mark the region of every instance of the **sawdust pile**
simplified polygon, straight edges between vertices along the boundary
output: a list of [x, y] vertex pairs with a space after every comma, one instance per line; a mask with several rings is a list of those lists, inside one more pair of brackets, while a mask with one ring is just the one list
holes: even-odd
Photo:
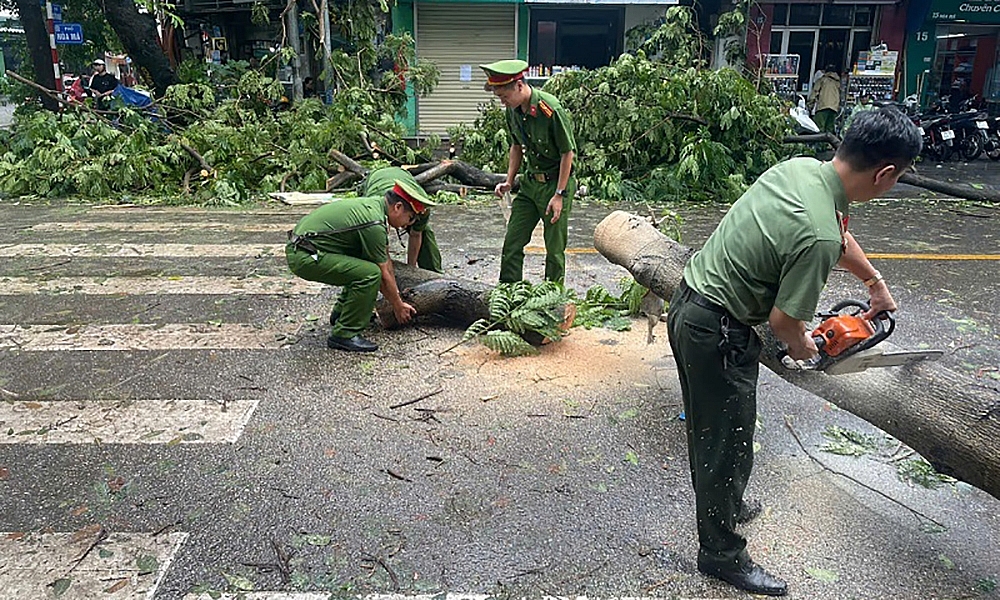
[[543, 346], [539, 355], [533, 356], [505, 358], [480, 345], [463, 346], [454, 365], [484, 380], [489, 380], [507, 389], [522, 386], [533, 390], [557, 393], [574, 389], [622, 385], [644, 385], [657, 386], [660, 380], [673, 377], [673, 362], [663, 325], [658, 326], [656, 342], [647, 346], [645, 322], [638, 322], [631, 331], [617, 332], [600, 328], [591, 329], [575, 328], [563, 340]]

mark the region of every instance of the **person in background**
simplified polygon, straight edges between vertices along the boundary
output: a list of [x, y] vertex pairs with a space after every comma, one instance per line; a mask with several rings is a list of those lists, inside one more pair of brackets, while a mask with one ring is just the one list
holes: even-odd
[[311, 98], [316, 96], [315, 83], [313, 77], [306, 77], [303, 81], [303, 98]]
[[822, 132], [834, 133], [837, 115], [840, 109], [841, 85], [840, 75], [833, 64], [826, 66], [823, 75], [815, 84], [809, 94], [809, 102], [814, 111], [814, 120]]
[[109, 106], [109, 99], [112, 94], [119, 84], [117, 78], [113, 75], [107, 72], [105, 60], [100, 59], [95, 59], [92, 64], [93, 72], [89, 79], [88, 87], [90, 94], [95, 100], [96, 107], [100, 110], [107, 110]]

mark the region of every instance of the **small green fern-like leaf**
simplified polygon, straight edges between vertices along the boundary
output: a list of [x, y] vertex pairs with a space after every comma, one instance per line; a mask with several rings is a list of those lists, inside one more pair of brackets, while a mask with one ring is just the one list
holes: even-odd
[[496, 322], [506, 319], [513, 305], [509, 296], [509, 290], [501, 284], [489, 293], [488, 305], [491, 319]]
[[522, 356], [526, 355], [537, 354], [537, 350], [512, 331], [491, 331], [481, 338], [483, 344], [488, 348], [505, 356]]
[[489, 329], [490, 323], [485, 319], [479, 319], [469, 326], [463, 335], [462, 341], [467, 341], [484, 333]]

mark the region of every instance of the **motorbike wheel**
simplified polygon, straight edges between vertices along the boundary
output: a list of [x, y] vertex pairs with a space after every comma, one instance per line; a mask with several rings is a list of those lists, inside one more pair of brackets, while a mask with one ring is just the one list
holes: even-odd
[[991, 136], [988, 140], [985, 146], [985, 152], [988, 158], [993, 161], [1000, 160], [1000, 141], [995, 137]]
[[940, 142], [933, 145], [931, 151], [938, 162], [946, 162], [951, 158], [953, 151], [953, 146], [948, 144], [945, 142]]
[[969, 135], [962, 140], [960, 147], [961, 156], [967, 160], [972, 161], [977, 159], [983, 152], [983, 144], [979, 135]]

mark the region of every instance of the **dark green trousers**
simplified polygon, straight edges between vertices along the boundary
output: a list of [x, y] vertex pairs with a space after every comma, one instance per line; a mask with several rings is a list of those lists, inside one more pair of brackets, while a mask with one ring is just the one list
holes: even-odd
[[[669, 340], [677, 366], [683, 395], [691, 475], [696, 499], [696, 513], [700, 547], [698, 563], [722, 567], [739, 566], [749, 559], [744, 538], [735, 531], [736, 519], [753, 465], [753, 439], [756, 417], [756, 389], [759, 367], [760, 341], [752, 329], [735, 320], [696, 304], [679, 288], [670, 303], [668, 314]], [[722, 328], [727, 321], [730, 352], [725, 362], [718, 344], [723, 341]]]
[[361, 333], [369, 324], [375, 305], [381, 282], [381, 270], [376, 263], [345, 255], [320, 252], [318, 261], [306, 252], [287, 244], [286, 249], [286, 259], [290, 269], [296, 275], [304, 279], [343, 287], [334, 309], [341, 314], [331, 330], [331, 336], [341, 338], [350, 338]]
[[827, 132], [834, 133], [836, 124], [837, 111], [830, 109], [821, 109], [823, 110], [818, 110], [814, 116], [814, 121], [819, 128], [821, 132]]
[[421, 247], [417, 259], [417, 265], [421, 268], [439, 273], [443, 273], [442, 266], [442, 260], [439, 248], [433, 231], [428, 227], [423, 230]]
[[562, 283], [565, 276], [565, 250], [567, 241], [568, 221], [572, 205], [572, 199], [576, 189], [575, 177], [571, 177], [566, 189], [567, 194], [563, 201], [563, 209], [559, 220], [554, 224], [550, 223], [551, 215], [545, 216], [545, 211], [556, 189], [557, 181], [539, 182], [526, 175], [522, 175], [519, 192], [513, 201], [502, 250], [499, 282], [515, 282], [523, 279], [524, 248], [531, 239], [531, 235], [539, 220], [543, 223], [546, 252], [545, 279]]

